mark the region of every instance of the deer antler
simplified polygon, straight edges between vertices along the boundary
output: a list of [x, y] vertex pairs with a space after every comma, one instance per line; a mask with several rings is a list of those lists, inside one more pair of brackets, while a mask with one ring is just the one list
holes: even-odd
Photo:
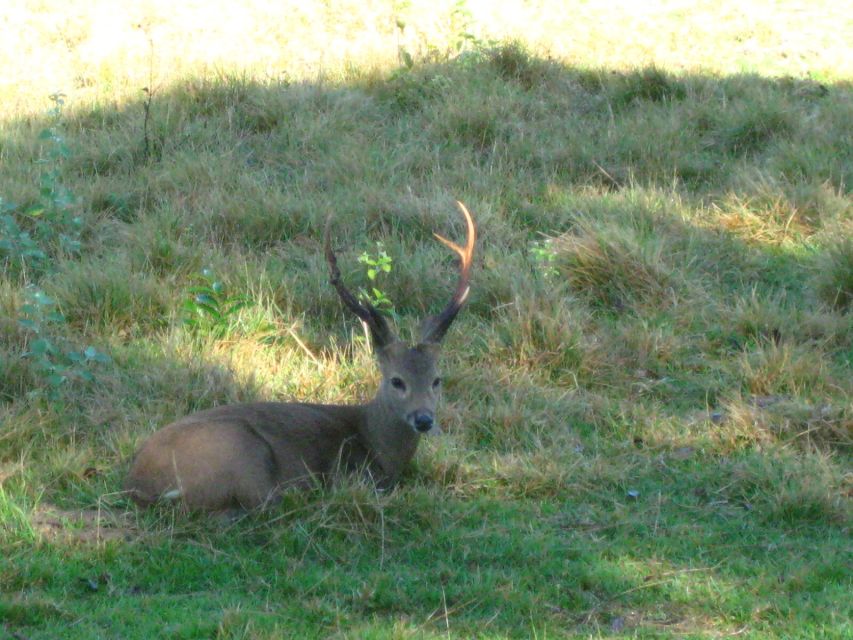
[[422, 324], [422, 343], [436, 343], [440, 342], [467, 298], [470, 290], [469, 281], [474, 249], [476, 238], [476, 229], [471, 215], [463, 203], [457, 201], [457, 204], [467, 223], [467, 238], [465, 246], [463, 247], [437, 234], [434, 234], [437, 239], [456, 253], [460, 259], [460, 274], [457, 286], [452, 298], [443, 311], [437, 315], [429, 317]]
[[332, 215], [329, 215], [325, 224], [324, 240], [325, 256], [330, 268], [330, 282], [335, 288], [344, 304], [368, 326], [372, 336], [375, 348], [381, 348], [397, 340], [387, 323], [384, 316], [373, 306], [368, 303], [362, 304], [343, 284], [335, 255], [331, 247], [331, 229]]

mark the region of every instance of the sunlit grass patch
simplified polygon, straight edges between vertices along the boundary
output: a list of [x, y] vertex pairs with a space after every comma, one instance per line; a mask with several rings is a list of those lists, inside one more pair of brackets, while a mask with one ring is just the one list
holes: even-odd
[[599, 226], [589, 221], [583, 221], [576, 232], [569, 232], [553, 240], [560, 270], [575, 292], [606, 308], [618, 311], [637, 305], [649, 304], [652, 300], [656, 304], [665, 304], [674, 297], [673, 281], [662, 259], [664, 248], [658, 238], [642, 238], [631, 227]]
[[107, 259], [101, 261], [70, 265], [60, 274], [52, 279], [47, 289], [56, 299], [68, 323], [81, 332], [103, 332], [108, 328], [127, 336], [135, 334], [155, 332], [164, 328], [171, 313], [170, 305], [159, 282], [149, 277], [130, 271], [129, 265]]

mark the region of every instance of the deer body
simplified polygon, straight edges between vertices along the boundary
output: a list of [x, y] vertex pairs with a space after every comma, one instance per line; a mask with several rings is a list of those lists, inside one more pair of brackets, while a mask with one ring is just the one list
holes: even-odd
[[342, 284], [326, 226], [326, 255], [331, 271], [331, 282], [346, 305], [368, 326], [382, 375], [380, 387], [372, 401], [361, 405], [337, 405], [265, 402], [228, 405], [188, 415], [154, 433], [138, 451], [125, 482], [125, 489], [142, 505], [164, 500], [179, 500], [192, 509], [223, 511], [236, 508], [251, 509], [268, 505], [283, 488], [310, 486], [339, 471], [349, 472], [362, 469], [382, 486], [393, 486], [417, 449], [421, 434], [437, 430], [434, 417], [440, 391], [437, 363], [441, 339], [466, 299], [475, 235], [474, 224], [467, 210], [459, 203], [468, 224], [468, 242], [464, 248], [439, 237], [461, 256], [460, 280], [455, 295], [441, 314], [429, 318], [423, 323], [421, 343], [411, 347], [397, 340], [381, 314], [372, 305], [360, 303]]
[[[237, 508], [252, 509], [270, 502], [281, 489], [292, 487], [306, 488], [339, 470], [352, 471], [363, 468], [383, 484], [395, 483], [402, 467], [414, 454], [420, 435], [410, 433], [382, 456], [371, 450], [366, 433], [368, 407], [277, 403], [256, 403], [220, 407], [188, 416], [164, 428], [151, 437], [138, 454], [127, 482], [139, 503], [150, 504], [162, 498], [178, 498], [195, 508], [210, 510]], [[172, 452], [171, 457], [162, 455], [164, 451]]]

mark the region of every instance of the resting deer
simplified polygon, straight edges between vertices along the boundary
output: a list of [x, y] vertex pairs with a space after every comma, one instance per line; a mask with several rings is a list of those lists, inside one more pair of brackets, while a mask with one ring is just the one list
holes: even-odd
[[181, 500], [188, 508], [212, 511], [260, 508], [272, 502], [284, 487], [308, 487], [338, 471], [364, 470], [382, 486], [393, 486], [416, 451], [421, 435], [437, 429], [435, 414], [441, 383], [437, 368], [439, 344], [467, 298], [476, 232], [472, 217], [462, 203], [457, 203], [467, 223], [467, 240], [464, 248], [436, 234], [436, 238], [460, 256], [460, 273], [457, 287], [448, 305], [437, 315], [429, 317], [422, 323], [420, 343], [412, 347], [400, 342], [376, 307], [359, 301], [343, 284], [330, 238], [331, 216], [326, 223], [324, 238], [325, 254], [330, 270], [330, 280], [345, 305], [367, 325], [383, 378], [374, 399], [362, 405], [334, 405], [266, 402], [226, 405], [186, 416], [154, 433], [142, 446], [133, 462], [124, 487], [138, 503], [147, 504], [162, 500]]

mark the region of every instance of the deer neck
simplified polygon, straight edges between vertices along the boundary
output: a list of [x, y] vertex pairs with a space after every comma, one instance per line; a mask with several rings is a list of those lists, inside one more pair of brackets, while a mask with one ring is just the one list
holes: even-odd
[[405, 466], [414, 455], [421, 436], [406, 422], [391, 411], [378, 395], [365, 406], [364, 418], [360, 427], [360, 435], [369, 450], [374, 461], [381, 469], [389, 482], [395, 482]]

